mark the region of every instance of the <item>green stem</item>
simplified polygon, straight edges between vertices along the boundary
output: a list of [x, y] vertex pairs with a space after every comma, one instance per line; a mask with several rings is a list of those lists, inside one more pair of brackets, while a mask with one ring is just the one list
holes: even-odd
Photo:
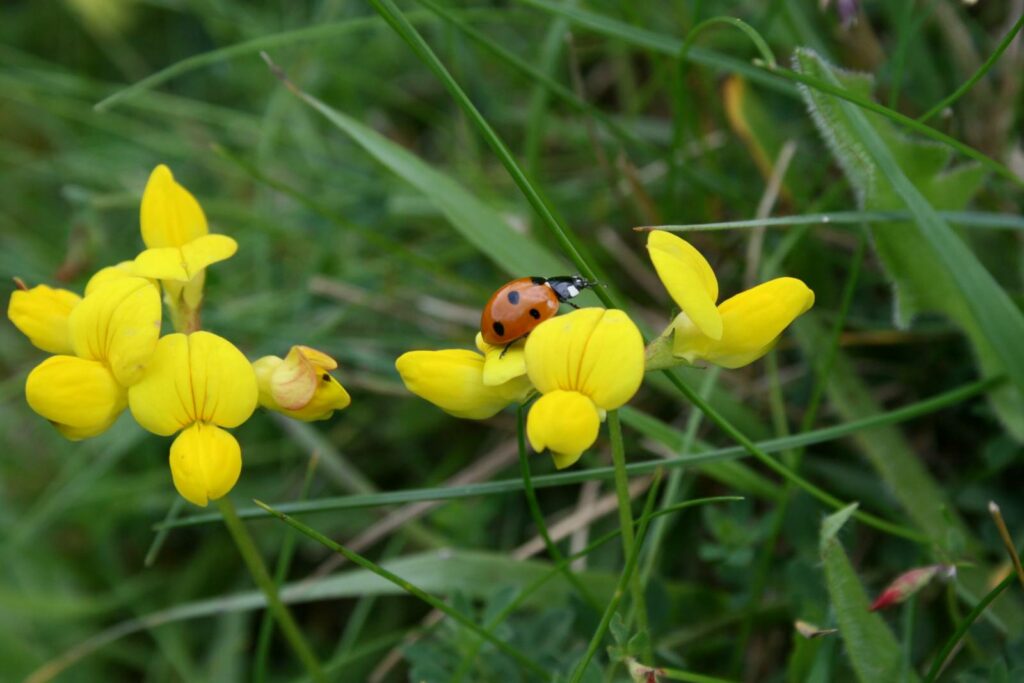
[[[839, 343], [852, 303], [865, 253], [867, 238], [866, 230], [862, 230], [844, 287], [839, 311], [831, 332], [824, 360], [817, 368], [816, 378], [801, 421], [800, 434], [811, 431], [817, 416], [839, 348]], [[773, 514], [769, 536], [757, 561], [748, 606], [753, 608], [761, 601], [767, 582], [776, 545], [781, 534], [785, 517], [794, 496], [795, 488], [793, 482], [787, 482], [783, 497]], [[746, 643], [753, 629], [752, 619], [746, 619], [741, 627], [736, 653], [746, 652]], [[791, 464], [793, 471], [799, 470], [805, 448], [801, 446], [793, 450]], [[738, 672], [742, 656], [738, 654], [734, 659], [733, 671]], [[772, 272], [763, 275], [774, 276]]]
[[[626, 564], [621, 574], [612, 598], [606, 608], [599, 626], [592, 637], [585, 654], [574, 671], [570, 683], [580, 683], [591, 661], [595, 655], [608, 629], [635, 571], [639, 558], [638, 548], [642, 546], [642, 542], [652, 515], [657, 486], [655, 481], [648, 494], [640, 524], [636, 537], [639, 542], [633, 545], [632, 551], [627, 557]], [[626, 529], [624, 525], [620, 530], [625, 534]], [[628, 529], [632, 535], [632, 523]], [[614, 412], [609, 413], [609, 420]]]
[[[639, 553], [633, 527], [632, 503], [629, 491], [629, 479], [626, 471], [625, 452], [620, 419], [617, 409], [607, 413], [607, 420], [611, 442], [612, 459], [615, 470], [615, 484], [624, 557], [628, 558]], [[643, 584], [638, 575], [633, 578], [631, 585], [638, 629], [642, 631], [648, 631], [648, 621]], [[644, 654], [645, 661], [653, 661], [653, 654], [650, 637]]]
[[217, 500], [218, 507], [238, 549], [253, 579], [266, 597], [268, 609], [273, 613], [290, 645], [314, 681], [326, 683], [326, 679], [319, 664], [288, 609], [280, 599], [277, 589], [262, 560], [251, 536], [236, 512], [235, 506], [227, 495]]
[[698, 674], [670, 668], [665, 668], [664, 670], [664, 677], [670, 680], [674, 680], [683, 681], [689, 683], [732, 683], [730, 680]]
[[974, 86], [994, 65], [1024, 26], [1024, 13], [1022, 15], [1000, 43], [998, 47], [970, 78], [951, 94], [935, 105], [916, 120], [922, 123], [926, 121], [949, 106]]
[[[546, 201], [516, 161], [509, 148], [476, 107], [468, 96], [420, 34], [412, 25], [392, 0], [369, 0], [374, 8], [433, 73], [476, 127], [546, 227], [552, 234], [565, 254], [570, 258], [580, 274], [588, 279], [606, 283], [610, 281], [586, 259], [583, 245], [554, 213]], [[592, 290], [604, 305], [610, 308], [625, 308], [620, 297], [606, 286]]]
[[[760, 442], [759, 448], [772, 452], [785, 449], [828, 442], [872, 428], [896, 424], [953, 406], [1003, 385], [1006, 381], [1005, 375], [996, 375], [966, 384], [915, 403], [865, 418], [792, 436], [786, 439], [772, 439]], [[518, 492], [524, 488], [521, 477], [466, 485], [402, 490], [321, 498], [303, 503], [290, 502], [277, 505], [283, 513], [304, 514], [428, 501], [445, 500]], [[687, 455], [636, 462], [626, 465], [627, 473], [634, 477], [661, 469], [671, 469], [743, 457], [750, 452], [743, 446], [729, 446]], [[614, 467], [588, 468], [534, 477], [532, 482], [535, 488], [562, 486], [595, 480], [614, 479]], [[184, 517], [166, 524], [154, 524], [154, 530], [220, 522], [221, 516], [215, 512]], [[240, 516], [247, 519], [265, 517], [267, 512], [257, 507], [241, 509]]]
[[[539, 533], [552, 560], [556, 563], [560, 563], [565, 558], [552, 539], [549, 532], [532, 483], [529, 461], [526, 447], [525, 426], [525, 409], [524, 405], [519, 405], [517, 411], [517, 436], [519, 459], [525, 494], [530, 512]], [[595, 612], [600, 613], [602, 608], [599, 603], [586, 588], [575, 574], [567, 565], [563, 571], [566, 578]]]
[[[525, 600], [577, 559], [588, 556], [593, 551], [621, 535], [621, 530], [616, 529], [596, 539], [583, 549], [566, 557], [558, 562], [548, 571], [523, 588], [514, 598], [485, 625], [485, 629], [492, 632], [512, 614]], [[741, 496], [723, 496], [718, 497], [695, 499], [663, 508], [653, 512], [650, 516], [652, 520], [684, 510], [691, 507], [720, 502], [732, 502], [744, 500]], [[472, 666], [481, 646], [478, 642], [463, 659], [459, 669], [455, 673], [451, 679], [456, 683], [461, 682]], [[633, 525], [641, 524], [641, 520]]]
[[285, 522], [306, 536], [343, 556], [351, 562], [381, 577], [448, 616], [458, 623], [494, 645], [498, 649], [515, 660], [545, 681], [551, 681], [552, 677], [546, 669], [522, 652], [483, 628], [473, 620], [441, 600], [359, 554], [341, 545], [308, 526], [256, 499], [255, 504], [273, 516]]
[[176, 494], [175, 497], [145, 556], [144, 563], [144, 567], [150, 567], [154, 564], [159, 553], [169, 533], [171, 528], [170, 524], [178, 518], [184, 506], [184, 499]]
[[[782, 477], [805, 491], [820, 501], [837, 510], [849, 505], [815, 485], [773, 458], [760, 448], [671, 371], [664, 371], [668, 378], [679, 391], [714, 423], [756, 459]], [[864, 523], [887, 533], [920, 543], [929, 543], [930, 539], [917, 531], [858, 510], [853, 515]]]
[[[268, 610], [263, 615], [258, 636], [253, 678], [256, 683], [263, 683], [266, 679], [266, 670], [269, 657], [269, 649], [274, 623], [274, 613]], [[283, 540], [273, 578], [275, 586], [280, 586], [286, 579], [294, 553], [297, 537], [293, 529], [288, 529]], [[318, 459], [315, 454], [309, 461], [299, 496], [300, 501], [306, 499], [313, 477]]]
[[979, 601], [958, 626], [955, 632], [945, 644], [942, 649], [933, 661], [932, 665], [925, 679], [925, 683], [933, 683], [941, 672], [944, 664], [959, 642], [964, 638], [972, 624], [977, 620], [988, 606], [1007, 588], [1016, 580], [1016, 575], [1011, 571], [1001, 582]]

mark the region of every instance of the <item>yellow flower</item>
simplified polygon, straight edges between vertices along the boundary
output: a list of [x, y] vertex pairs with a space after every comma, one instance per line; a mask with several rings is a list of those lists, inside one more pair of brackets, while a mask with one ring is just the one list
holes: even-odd
[[93, 275], [86, 284], [85, 291], [85, 295], [89, 294], [101, 285], [116, 280], [134, 276], [136, 275], [133, 261], [122, 261], [115, 265], [102, 268]]
[[334, 359], [313, 348], [296, 345], [291, 348], [285, 359], [274, 356], [264, 356], [253, 363], [259, 390], [259, 403], [264, 407], [303, 421], [321, 420], [330, 418], [335, 410], [341, 410], [350, 405], [351, 399], [344, 387], [328, 372], [339, 367]]
[[61, 434], [72, 441], [96, 436], [110, 427], [126, 406], [126, 390], [118, 383], [108, 367], [101, 362], [64, 355], [55, 355], [47, 359], [33, 369], [28, 376], [25, 389], [27, 402], [33, 411], [52, 422]]
[[773, 346], [784, 329], [796, 318], [811, 308], [814, 301], [814, 294], [803, 282], [795, 278], [785, 277], [771, 280], [734, 296], [718, 306], [723, 322], [723, 336], [718, 340], [713, 340], [702, 333], [683, 312], [674, 323], [673, 354], [691, 363], [702, 360], [730, 369], [744, 366], [765, 355]]
[[800, 280], [787, 277], [774, 279], [739, 294], [716, 306], [718, 295], [718, 283], [710, 266], [701, 254], [686, 241], [671, 233], [657, 230], [650, 233], [647, 246], [656, 271], [669, 293], [682, 311], [659, 339], [655, 340], [648, 349], [648, 369], [668, 367], [678, 362], [672, 358], [691, 363], [705, 361], [727, 368], [737, 368], [753, 362], [768, 352], [784, 329], [814, 305], [814, 293]]
[[152, 171], [145, 188], [141, 204], [140, 217], [142, 238], [148, 248], [179, 247], [209, 233], [204, 212], [192, 194], [175, 180], [169, 168], [161, 163]]
[[121, 386], [129, 387], [140, 379], [159, 338], [161, 319], [160, 299], [156, 287], [148, 279], [137, 277], [123, 277], [101, 284], [93, 289], [70, 314], [70, 327], [74, 354], [80, 358], [100, 361], [107, 365]]
[[[437, 351], [414, 351], [405, 353], [396, 360], [396, 367], [406, 387], [409, 391], [434, 404], [455, 417], [471, 419], [488, 419], [513, 402], [522, 402], [533, 390], [526, 375], [520, 375], [498, 383], [488, 384], [485, 380], [485, 369], [487, 361], [483, 354], [463, 349], [449, 349]], [[500, 371], [495, 370], [495, 376], [487, 378], [493, 382], [506, 372], [503, 366]]]
[[484, 384], [488, 386], [498, 386], [520, 377], [526, 375], [525, 344], [527, 339], [523, 338], [508, 345], [492, 345], [484, 341], [482, 334], [478, 332], [475, 339], [475, 344], [480, 353], [484, 354], [484, 364], [482, 378]]
[[65, 437], [75, 440], [91, 437], [103, 432], [111, 425], [126, 405], [126, 388], [140, 379], [157, 343], [161, 319], [159, 294], [152, 283], [142, 278], [128, 277], [102, 284], [96, 287], [70, 311], [66, 323], [69, 349], [74, 355], [59, 355], [51, 357], [32, 370], [26, 381], [26, 399], [33, 410], [53, 423]]
[[38, 348], [53, 354], [72, 353], [70, 330], [68, 321], [71, 312], [81, 300], [80, 296], [68, 290], [51, 288], [45, 285], [38, 285], [30, 289], [17, 289], [11, 295], [8, 308], [8, 318]]
[[617, 409], [631, 399], [640, 386], [644, 372], [644, 349], [641, 333], [623, 311], [597, 308], [585, 308], [542, 322], [528, 337], [525, 346], [525, 357], [528, 376], [542, 396], [531, 408], [527, 422], [527, 436], [535, 451], [551, 450], [557, 468], [562, 469], [574, 464], [597, 438], [599, 424], [606, 411]]
[[172, 444], [169, 460], [175, 487], [186, 500], [201, 506], [226, 494], [234, 486], [241, 471], [241, 450], [235, 438], [223, 429], [237, 427], [248, 419], [256, 407], [258, 392], [254, 371], [245, 356], [228, 341], [212, 333], [199, 331], [188, 334], [176, 333], [160, 338], [147, 371], [141, 380], [129, 389], [128, 400], [130, 409], [137, 422], [149, 431], [166, 437], [182, 431]]
[[209, 234], [206, 218], [196, 199], [182, 186], [175, 181], [171, 172], [165, 165], [159, 165], [152, 172], [143, 195], [140, 215], [143, 240], [148, 248], [136, 257], [133, 267], [136, 275], [161, 280], [176, 329], [192, 330], [198, 328], [197, 314], [201, 304], [206, 268], [214, 263], [230, 258], [237, 250], [237, 243], [231, 237]]

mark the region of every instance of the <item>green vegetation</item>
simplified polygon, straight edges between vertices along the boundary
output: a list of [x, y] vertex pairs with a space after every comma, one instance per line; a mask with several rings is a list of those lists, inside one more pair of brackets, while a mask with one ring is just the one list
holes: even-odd
[[[177, 495], [168, 470], [169, 439], [145, 433], [125, 414], [105, 434], [70, 443], [25, 404], [25, 377], [45, 357], [10, 324], [0, 325], [3, 454], [0, 472], [0, 679], [42, 681], [651, 681], [1002, 681], [1024, 679], [1024, 596], [987, 503], [998, 501], [1013, 543], [1024, 542], [1024, 255], [1020, 4], [929, 0], [660, 2], [541, 0], [473, 4], [444, 0], [317, 0], [283, 3], [68, 0], [8, 3], [0, 23], [0, 154], [5, 200], [0, 216], [0, 272], [6, 298], [22, 282], [82, 290], [91, 273], [139, 253], [139, 202], [151, 169], [165, 163], [204, 207], [212, 229], [239, 242], [236, 256], [208, 271], [202, 327], [228, 338], [252, 360], [304, 343], [334, 357], [353, 404], [329, 420], [305, 423], [261, 410], [235, 430], [245, 464], [229, 499], [201, 510]], [[708, 257], [726, 298], [779, 275], [800, 278], [816, 299], [766, 357], [736, 371], [691, 367], [649, 372], [629, 405], [609, 410], [595, 446], [565, 472], [528, 448], [522, 407], [479, 421], [459, 420], [406, 391], [393, 363], [413, 349], [472, 348], [482, 306], [494, 289], [513, 277], [579, 274], [601, 282], [576, 302], [624, 309], [651, 342], [678, 312], [647, 258], [645, 228], [654, 225], [681, 235]], [[926, 564], [956, 567], [898, 604], [873, 613], [867, 607], [898, 575]], [[845, 24], [836, 5], [860, 6]]]

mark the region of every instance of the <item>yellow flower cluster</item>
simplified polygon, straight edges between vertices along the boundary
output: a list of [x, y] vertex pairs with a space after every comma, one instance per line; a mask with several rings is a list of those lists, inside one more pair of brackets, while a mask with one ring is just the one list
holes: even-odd
[[718, 280], [706, 259], [688, 242], [666, 231], [651, 231], [647, 247], [656, 272], [681, 312], [645, 351], [640, 331], [623, 311], [594, 308], [582, 309], [546, 320], [509, 347], [488, 345], [477, 335], [477, 352], [461, 349], [405, 352], [395, 365], [408, 390], [459, 418], [488, 419], [512, 403], [525, 403], [539, 393], [527, 416], [526, 434], [535, 451], [551, 450], [557, 469], [572, 465], [595, 443], [604, 414], [627, 403], [639, 389], [645, 371], [704, 362], [735, 369], [759, 359], [771, 349], [784, 328], [813, 305], [814, 293], [799, 279], [778, 277], [718, 304]]
[[[142, 238], [147, 248], [134, 259], [98, 271], [87, 283], [83, 298], [71, 291], [38, 285], [30, 289], [22, 286], [11, 295], [7, 316], [38, 348], [52, 354], [29, 373], [25, 388], [28, 405], [72, 441], [92, 437], [107, 430], [127, 406], [140, 426], [159, 436], [177, 435], [170, 448], [169, 462], [174, 484], [181, 496], [201, 507], [227, 493], [235, 485], [241, 470], [241, 447], [227, 430], [245, 423], [258, 404], [300, 420], [322, 420], [350, 404], [348, 393], [328, 371], [337, 368], [335, 360], [309, 347], [294, 346], [284, 360], [270, 355], [251, 364], [233, 344], [216, 334], [199, 330], [206, 268], [235, 254], [237, 243], [230, 237], [209, 233], [206, 216], [193, 195], [175, 180], [169, 168], [161, 164], [151, 173], [142, 198], [140, 217]], [[161, 337], [161, 289], [175, 332]]]

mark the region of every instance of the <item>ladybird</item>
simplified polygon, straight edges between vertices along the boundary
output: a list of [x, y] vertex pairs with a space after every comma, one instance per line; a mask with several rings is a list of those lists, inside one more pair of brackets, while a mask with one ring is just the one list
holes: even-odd
[[510, 281], [494, 292], [485, 306], [481, 318], [481, 333], [485, 342], [494, 345], [508, 344], [526, 335], [540, 323], [556, 315], [561, 303], [568, 303], [575, 307], [570, 300], [595, 284], [577, 275], [548, 278], [540, 277], [525, 277]]

